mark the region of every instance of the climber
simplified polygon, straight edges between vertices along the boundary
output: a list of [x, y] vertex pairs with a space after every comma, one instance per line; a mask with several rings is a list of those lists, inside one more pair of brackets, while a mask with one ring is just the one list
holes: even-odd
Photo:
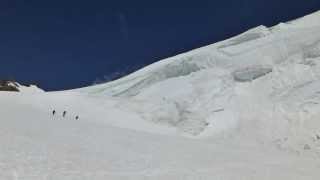
[[63, 117], [65, 117], [67, 112], [65, 110], [63, 113]]

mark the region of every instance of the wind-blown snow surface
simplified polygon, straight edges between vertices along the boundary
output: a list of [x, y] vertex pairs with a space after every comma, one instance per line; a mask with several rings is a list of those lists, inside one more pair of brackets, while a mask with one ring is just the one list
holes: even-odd
[[[0, 92], [0, 179], [162, 179], [168, 180], [187, 179], [260, 179], [313, 179], [320, 179], [320, 109], [320, 12], [270, 28], [260, 26], [231, 39], [205, 47], [158, 62], [119, 80], [108, 83], [75, 90], [45, 93], [18, 93]], [[68, 114], [63, 119], [62, 112], [66, 110]], [[51, 113], [56, 109], [56, 115]], [[74, 119], [78, 115], [80, 120]]]

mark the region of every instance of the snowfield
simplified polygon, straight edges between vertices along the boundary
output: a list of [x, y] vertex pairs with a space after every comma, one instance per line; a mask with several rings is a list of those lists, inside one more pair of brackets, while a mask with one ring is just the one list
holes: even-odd
[[[35, 87], [23, 87], [20, 93], [12, 92], [0, 92], [0, 179], [9, 180], [103, 180], [145, 179], [176, 180], [265, 180], [316, 180], [320, 178], [320, 11], [305, 17], [269, 28], [262, 26], [252, 29], [236, 37], [157, 62], [125, 77], [112, 82], [78, 89], [55, 92], [43, 92]], [[66, 110], [66, 117], [61, 116]]]

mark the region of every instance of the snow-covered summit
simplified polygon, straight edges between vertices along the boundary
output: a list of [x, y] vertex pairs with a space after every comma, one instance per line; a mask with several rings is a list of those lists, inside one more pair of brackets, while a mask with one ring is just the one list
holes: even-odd
[[43, 90], [39, 88], [35, 85], [27, 85], [29, 86], [22, 85], [17, 82], [9, 80], [0, 80], [0, 91], [11, 91], [16, 92], [29, 93], [33, 93], [44, 92]]

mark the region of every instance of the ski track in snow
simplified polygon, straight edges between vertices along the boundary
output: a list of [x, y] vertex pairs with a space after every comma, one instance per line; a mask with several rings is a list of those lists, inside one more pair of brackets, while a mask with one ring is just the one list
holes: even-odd
[[[9, 180], [63, 180], [138, 179], [192, 180], [267, 179], [314, 180], [320, 178], [320, 123], [319, 119], [320, 111], [320, 12], [269, 28], [260, 26], [233, 38], [157, 62], [126, 77], [109, 83], [74, 90], [55, 92], [43, 92], [34, 86], [20, 88], [21, 93], [0, 92], [0, 179]], [[63, 110], [67, 112], [65, 117], [62, 116]], [[56, 114], [51, 114], [54, 109]]]

